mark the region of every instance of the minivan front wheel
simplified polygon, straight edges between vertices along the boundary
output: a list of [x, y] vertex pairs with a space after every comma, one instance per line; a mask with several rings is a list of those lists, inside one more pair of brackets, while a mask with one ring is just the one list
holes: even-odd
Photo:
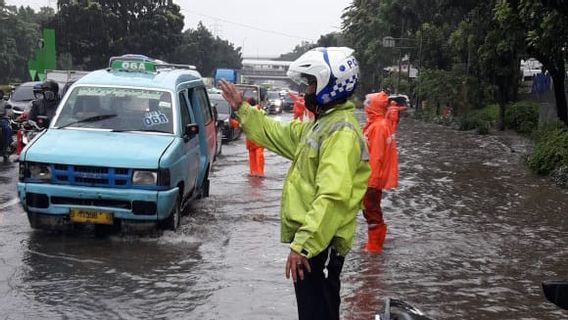
[[170, 214], [163, 224], [163, 228], [167, 230], [177, 231], [180, 225], [181, 219], [181, 203], [179, 195], [177, 195], [175, 199], [175, 203], [173, 208], [172, 209]]

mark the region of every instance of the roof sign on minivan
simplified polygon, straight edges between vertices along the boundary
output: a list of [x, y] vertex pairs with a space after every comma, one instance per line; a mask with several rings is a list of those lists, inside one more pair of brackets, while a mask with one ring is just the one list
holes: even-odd
[[156, 64], [151, 60], [147, 58], [142, 56], [137, 56], [131, 55], [129, 56], [115, 57], [111, 58], [110, 63], [110, 68], [115, 71], [139, 72], [146, 73], [152, 73], [156, 72]]

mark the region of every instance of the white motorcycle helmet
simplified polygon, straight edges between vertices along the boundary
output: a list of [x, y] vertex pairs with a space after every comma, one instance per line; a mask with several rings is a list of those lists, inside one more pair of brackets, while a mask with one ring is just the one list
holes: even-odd
[[330, 47], [326, 48], [320, 47], [311, 50], [305, 53], [291, 64], [287, 73], [288, 77], [298, 83], [302, 83], [307, 84], [305, 75], [310, 75], [316, 78], [317, 82], [316, 96], [318, 105], [323, 106], [347, 98], [353, 94], [359, 80], [359, 67], [357, 61], [353, 55], [354, 50], [346, 47]]

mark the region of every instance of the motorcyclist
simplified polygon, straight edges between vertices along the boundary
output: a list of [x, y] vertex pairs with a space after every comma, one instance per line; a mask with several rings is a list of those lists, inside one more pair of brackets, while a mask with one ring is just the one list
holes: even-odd
[[10, 123], [8, 119], [8, 115], [6, 111], [6, 104], [4, 100], [4, 92], [0, 89], [0, 154], [5, 160], [9, 155], [9, 147], [12, 143], [12, 131]]
[[42, 93], [43, 98], [33, 101], [32, 106], [27, 118], [29, 120], [35, 121], [41, 127], [47, 127], [54, 116], [58, 105], [60, 100], [58, 94], [59, 90], [59, 86], [56, 81], [51, 80], [47, 80], [42, 83], [41, 87]]

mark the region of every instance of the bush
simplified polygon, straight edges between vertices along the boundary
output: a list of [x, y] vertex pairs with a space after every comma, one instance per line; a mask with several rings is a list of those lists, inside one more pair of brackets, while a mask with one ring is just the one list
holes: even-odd
[[539, 111], [538, 105], [535, 103], [527, 101], [521, 101], [510, 106], [506, 111], [505, 115], [505, 119], [506, 127], [514, 130], [519, 133], [524, 134], [529, 134], [538, 127]]
[[537, 132], [534, 136], [536, 138], [536, 142], [534, 150], [528, 161], [529, 167], [538, 174], [548, 175], [555, 170], [564, 166], [568, 166], [568, 128], [563, 128], [545, 127]]
[[469, 113], [462, 117], [460, 117], [458, 121], [459, 129], [464, 131], [468, 130], [472, 130], [476, 129], [479, 134], [488, 134], [491, 127], [496, 123], [498, 119], [499, 109], [498, 105], [490, 105], [482, 109], [476, 110]]

